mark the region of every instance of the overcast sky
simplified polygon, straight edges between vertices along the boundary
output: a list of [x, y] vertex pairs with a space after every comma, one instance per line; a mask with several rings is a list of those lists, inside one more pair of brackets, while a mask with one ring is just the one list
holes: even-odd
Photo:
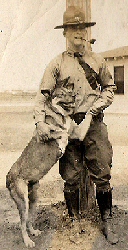
[[93, 48], [94, 50], [98, 52], [107, 50], [123, 46], [124, 45], [128, 46], [128, 0], [92, 0], [92, 20], [96, 21], [97, 25], [92, 28], [92, 36], [97, 39], [97, 41]]
[[[66, 0], [0, 0], [0, 34], [1, 38], [0, 47], [0, 91], [17, 89], [28, 90], [37, 90], [46, 66], [52, 58], [65, 49], [65, 40], [62, 34], [62, 30], [53, 30], [56, 25], [62, 24], [63, 17], [63, 13], [65, 10]], [[93, 51], [100, 52], [123, 46], [128, 44], [128, 0], [92, 0], [92, 21], [96, 21], [97, 24], [92, 28], [92, 38], [96, 38], [96, 42], [93, 46]]]

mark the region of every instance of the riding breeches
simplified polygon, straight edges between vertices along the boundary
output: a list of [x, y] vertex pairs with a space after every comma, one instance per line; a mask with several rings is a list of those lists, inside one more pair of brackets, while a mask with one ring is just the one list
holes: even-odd
[[84, 167], [86, 167], [89, 171], [90, 176], [96, 185], [97, 190], [100, 191], [106, 191], [110, 189], [110, 185], [109, 181], [111, 177], [110, 172], [110, 171], [112, 164], [112, 156], [113, 154], [112, 147], [108, 139], [107, 127], [106, 124], [99, 120], [93, 120], [84, 141], [74, 140], [70, 140], [67, 147], [65, 152], [61, 159], [59, 161], [59, 170], [61, 177], [65, 180], [68, 185], [77, 188], [78, 182], [79, 182], [80, 174]]

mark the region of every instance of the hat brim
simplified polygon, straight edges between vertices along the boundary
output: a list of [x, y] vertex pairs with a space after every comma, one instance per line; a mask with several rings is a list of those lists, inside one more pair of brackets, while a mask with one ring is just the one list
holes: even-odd
[[69, 23], [61, 25], [55, 27], [54, 29], [58, 29], [70, 27], [74, 26], [78, 26], [83, 28], [87, 28], [95, 25], [97, 23], [95, 22], [84, 22], [80, 23]]

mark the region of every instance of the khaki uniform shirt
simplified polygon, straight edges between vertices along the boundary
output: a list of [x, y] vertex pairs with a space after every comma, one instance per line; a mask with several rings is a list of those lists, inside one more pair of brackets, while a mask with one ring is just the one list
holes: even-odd
[[65, 51], [50, 62], [45, 71], [40, 87], [39, 91], [36, 98], [36, 103], [34, 112], [35, 116], [35, 121], [36, 123], [40, 121], [45, 121], [46, 104], [46, 100], [45, 95], [41, 94], [41, 90], [48, 90], [52, 91], [56, 86], [58, 81], [62, 81], [67, 78], [69, 78], [69, 82], [74, 84], [74, 88], [75, 104], [74, 108], [72, 111], [73, 113], [84, 112], [86, 113], [95, 107], [97, 111], [97, 114], [103, 110], [107, 107], [112, 103], [114, 94], [113, 92], [116, 88], [113, 82], [112, 77], [107, 67], [104, 59], [99, 55], [92, 52], [84, 53], [83, 58], [88, 65], [98, 74], [101, 84], [97, 83], [97, 87], [94, 91], [91, 87], [86, 78], [85, 72], [79, 63], [77, 57], [74, 57], [74, 53], [70, 51]]

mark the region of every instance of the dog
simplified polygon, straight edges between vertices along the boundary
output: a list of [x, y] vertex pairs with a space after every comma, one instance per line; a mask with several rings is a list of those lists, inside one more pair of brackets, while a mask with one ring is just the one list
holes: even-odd
[[[78, 126], [71, 119], [68, 112], [64, 112], [68, 110], [68, 104], [72, 108], [74, 107], [73, 84], [69, 84], [69, 78], [68, 78], [58, 84], [58, 87], [51, 93], [48, 91], [42, 91], [42, 94], [46, 96], [48, 109], [46, 111], [46, 123], [51, 124], [52, 120], [55, 127], [55, 133], [51, 131], [52, 136], [50, 140], [45, 141], [39, 139], [38, 134], [34, 135], [26, 147], [23, 151], [21, 155], [14, 164], [13, 164], [6, 177], [6, 186], [9, 191], [11, 196], [15, 202], [19, 211], [20, 218], [21, 224], [22, 237], [26, 247], [35, 247], [35, 242], [29, 237], [28, 232], [33, 235], [37, 236], [41, 234], [41, 231], [33, 228], [33, 218], [35, 213], [37, 197], [37, 192], [39, 185], [39, 180], [45, 176], [52, 167], [60, 158], [64, 153], [69, 137], [74, 138], [78, 138], [82, 141], [89, 127], [91, 119], [91, 116], [88, 116], [88, 124], [86, 120], [86, 129], [85, 126], [84, 121]], [[84, 133], [81, 138], [82, 131], [84, 126]], [[59, 97], [64, 96], [64, 100]], [[51, 118], [51, 120], [48, 119]]]

